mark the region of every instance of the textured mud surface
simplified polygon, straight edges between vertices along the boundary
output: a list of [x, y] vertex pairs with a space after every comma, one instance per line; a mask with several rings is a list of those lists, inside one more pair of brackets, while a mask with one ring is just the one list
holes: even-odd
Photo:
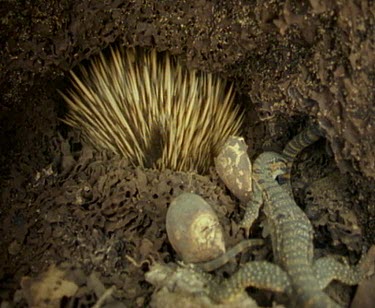
[[[85, 145], [76, 131], [71, 131], [58, 120], [65, 112], [63, 102], [55, 90], [66, 88], [66, 71], [113, 43], [167, 50], [181, 58], [187, 66], [214, 72], [236, 82], [238, 101], [246, 111], [244, 135], [252, 157], [264, 150], [280, 150], [290, 138], [303, 128], [309, 119], [314, 119], [323, 128], [326, 138], [303, 153], [294, 169], [293, 186], [297, 201], [306, 211], [315, 228], [317, 254], [342, 254], [355, 263], [363, 245], [372, 245], [375, 237], [375, 154], [374, 59], [374, 4], [369, 1], [233, 1], [46, 1], [1, 1], [0, 54], [0, 233], [0, 299], [20, 305], [32, 304], [42, 307], [45, 300], [68, 307], [105, 302], [115, 305], [144, 306], [150, 302], [153, 287], [145, 281], [144, 274], [152, 262], [176, 262], [176, 256], [166, 238], [164, 221], [167, 205], [182, 191], [196, 191], [215, 207], [225, 231], [227, 246], [231, 246], [244, 237], [237, 225], [243, 211], [238, 201], [229, 194], [213, 170], [207, 176], [169, 172], [162, 173], [130, 167], [124, 161], [109, 154], [95, 152]], [[349, 303], [354, 291], [333, 283], [327, 292], [340, 303]], [[262, 305], [270, 304], [275, 298], [268, 292], [252, 291], [251, 295]], [[253, 259], [271, 258], [270, 245], [251, 253]], [[364, 283], [355, 300], [360, 303], [372, 301]], [[236, 263], [231, 263], [215, 273], [227, 277], [237, 269]], [[59, 285], [53, 291], [35, 292], [49, 285]], [[254, 228], [253, 235], [260, 236], [259, 228]], [[246, 261], [251, 254], [246, 254], [240, 261]]]

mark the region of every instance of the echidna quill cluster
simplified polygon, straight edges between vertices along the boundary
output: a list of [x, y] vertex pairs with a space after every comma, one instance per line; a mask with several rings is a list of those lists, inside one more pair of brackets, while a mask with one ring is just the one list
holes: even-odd
[[176, 58], [166, 53], [158, 53], [154, 50], [149, 51], [135, 49], [111, 48], [109, 57], [101, 54], [86, 67], [81, 65], [78, 74], [71, 72], [72, 87], [63, 96], [68, 105], [69, 110], [64, 122], [74, 127], [80, 128], [89, 141], [97, 148], [109, 150], [126, 158], [133, 164], [145, 167], [152, 167], [162, 170], [166, 168], [178, 171], [195, 171], [204, 173], [213, 162], [213, 158], [230, 135], [238, 134], [243, 117], [235, 103], [233, 87], [225, 81], [214, 75], [184, 68]]

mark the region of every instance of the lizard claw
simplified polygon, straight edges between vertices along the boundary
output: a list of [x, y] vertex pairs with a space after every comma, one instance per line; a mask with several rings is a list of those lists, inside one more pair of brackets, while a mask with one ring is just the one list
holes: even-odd
[[255, 219], [246, 219], [244, 218], [240, 223], [239, 225], [240, 229], [243, 229], [245, 233], [245, 238], [249, 238], [250, 236], [250, 231], [253, 223]]
[[240, 229], [244, 230], [245, 236], [246, 239], [250, 237], [250, 228], [247, 226], [245, 226], [241, 224], [239, 227], [240, 227]]
[[248, 238], [250, 234], [250, 230], [254, 222], [257, 218], [258, 216], [259, 208], [257, 207], [250, 207], [248, 206], [245, 213], [244, 217], [241, 222], [240, 221], [239, 227], [245, 231], [246, 238]]

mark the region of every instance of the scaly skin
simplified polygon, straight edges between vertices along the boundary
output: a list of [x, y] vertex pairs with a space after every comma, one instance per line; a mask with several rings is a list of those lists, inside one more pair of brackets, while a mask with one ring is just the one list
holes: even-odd
[[[282, 155], [272, 152], [265, 152], [256, 159], [253, 166], [252, 175], [253, 196], [249, 203], [242, 223], [242, 227], [249, 229], [257, 217], [260, 208], [263, 203], [266, 222], [270, 231], [275, 262], [280, 266], [266, 262], [249, 262], [234, 275], [219, 285], [211, 285], [211, 297], [220, 302], [228, 299], [248, 286], [252, 286], [287, 293], [293, 298], [298, 306], [309, 307], [337, 307], [339, 306], [322, 291], [332, 280], [336, 279], [348, 284], [357, 284], [363, 275], [357, 270], [328, 257], [313, 262], [313, 228], [305, 213], [299, 208], [292, 197], [289, 183], [291, 165], [294, 159], [302, 149], [319, 139], [320, 132], [313, 128], [309, 128], [291, 141], [286, 147]], [[287, 186], [282, 185], [276, 180], [278, 176], [287, 180]]]
[[259, 209], [260, 205], [264, 202], [264, 211], [270, 231], [275, 262], [281, 266], [287, 273], [298, 303], [306, 307], [338, 307], [325, 293], [321, 291], [320, 285], [315, 276], [313, 269], [313, 229], [310, 222], [304, 212], [299, 208], [286, 190], [277, 183], [276, 178], [283, 166], [286, 167], [287, 160], [279, 154], [271, 152], [265, 152], [258, 157], [255, 162], [253, 168], [253, 180], [255, 184], [253, 188], [254, 197], [251, 205]]
[[[292, 163], [302, 150], [307, 147], [319, 140], [323, 135], [318, 127], [312, 125], [307, 128], [299, 134], [295, 136], [292, 140], [288, 142], [283, 151], [282, 155], [288, 162]], [[291, 172], [286, 172], [289, 173]]]
[[315, 126], [309, 126], [309, 127], [296, 136], [290, 141], [288, 143], [284, 149], [282, 153], [283, 157], [287, 160], [286, 168], [287, 167], [285, 174], [281, 175], [278, 180], [285, 181], [289, 192], [292, 194], [292, 189], [290, 180], [291, 174], [291, 170], [293, 162], [299, 153], [304, 149], [319, 140], [323, 136], [321, 131]]

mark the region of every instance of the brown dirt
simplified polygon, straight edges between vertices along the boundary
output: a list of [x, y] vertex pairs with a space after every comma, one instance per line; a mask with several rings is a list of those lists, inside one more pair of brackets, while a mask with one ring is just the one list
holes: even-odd
[[[81, 140], [79, 134], [63, 125], [58, 120], [64, 113], [64, 103], [55, 90], [66, 88], [66, 71], [113, 43], [167, 50], [183, 59], [187, 66], [218, 73], [236, 82], [239, 103], [243, 105], [247, 115], [244, 133], [252, 157], [264, 150], [278, 150], [310, 120], [315, 120], [324, 130], [327, 141], [320, 141], [304, 154], [295, 168], [294, 187], [298, 203], [305, 208], [317, 231], [316, 247], [318, 252], [341, 254], [355, 259], [363, 246], [373, 245], [375, 236], [375, 181], [374, 31], [374, 4], [369, 1], [261, 1], [248, 3], [244, 1], [98, 1], [6, 0], [1, 2], [0, 53], [0, 185], [1, 189], [0, 208], [1, 249], [0, 262], [0, 299], [21, 306], [35, 302], [32, 285], [50, 276], [57, 277], [65, 288], [58, 298], [64, 307], [94, 304], [112, 286], [117, 286], [111, 301], [132, 306], [148, 305], [153, 288], [143, 278], [151, 260], [163, 262], [177, 261], [166, 238], [164, 220], [167, 207], [171, 199], [183, 191], [195, 191], [214, 204], [226, 232], [227, 245], [231, 246], [244, 236], [236, 228], [242, 213], [238, 201], [231, 197], [213, 171], [207, 176], [169, 172], [162, 173], [130, 167], [122, 160], [105, 153], [94, 152]], [[351, 299], [338, 295], [347, 294], [335, 286], [329, 293], [347, 303]], [[255, 296], [260, 304], [269, 304], [269, 293], [256, 292]], [[234, 263], [216, 272], [220, 276], [230, 275], [236, 268]], [[269, 256], [269, 248], [257, 252], [255, 258]], [[66, 277], [51, 268], [55, 264], [65, 269]], [[79, 293], [68, 293], [76, 288], [66, 281], [74, 281]]]

